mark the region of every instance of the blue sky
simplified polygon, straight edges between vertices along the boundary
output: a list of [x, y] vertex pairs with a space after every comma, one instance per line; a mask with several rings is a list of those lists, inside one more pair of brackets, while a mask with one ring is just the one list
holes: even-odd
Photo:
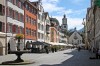
[[[45, 12], [49, 12], [50, 18], [51, 16], [58, 19], [61, 25], [63, 16], [65, 13], [68, 20], [67, 22], [68, 24], [68, 29], [74, 29], [72, 28], [76, 27], [78, 31], [80, 29], [83, 27], [82, 22], [83, 22], [83, 18], [87, 18], [86, 17], [87, 8], [90, 7], [90, 0], [42, 0], [42, 4], [44, 8]], [[29, 0], [32, 1], [38, 1], [36, 0]]]

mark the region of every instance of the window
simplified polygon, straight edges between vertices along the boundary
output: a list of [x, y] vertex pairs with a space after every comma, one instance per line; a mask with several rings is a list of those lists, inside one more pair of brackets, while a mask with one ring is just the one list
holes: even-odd
[[31, 20], [31, 24], [34, 25], [34, 21], [32, 17]]
[[29, 6], [29, 11], [32, 12], [31, 6]]
[[16, 6], [18, 6], [19, 2], [19, 0], [16, 0]]
[[28, 35], [28, 28], [26, 28], [26, 35]]
[[29, 6], [30, 5], [26, 4], [26, 9], [29, 10]]
[[32, 29], [31, 34], [33, 37], [34, 35], [34, 31]]
[[15, 16], [16, 12], [14, 10], [13, 12], [13, 16], [14, 20], [16, 17]]
[[24, 19], [22, 14], [20, 14], [20, 20], [22, 23]]
[[0, 22], [0, 33], [2, 30], [2, 22]]
[[80, 41], [80, 45], [82, 43], [81, 39]]
[[12, 32], [12, 24], [9, 24], [9, 32], [13, 33]]
[[16, 33], [18, 33], [18, 26], [16, 26]]
[[42, 24], [41, 28], [42, 26], [42, 31], [44, 29]]
[[37, 10], [35, 8], [34, 10], [34, 14], [37, 14]]
[[66, 26], [63, 27], [66, 28]]
[[16, 20], [18, 20], [18, 12], [16, 12]]
[[5, 32], [5, 23], [2, 23], [2, 32]]
[[24, 5], [21, 1], [21, 7], [23, 10], [23, 5]]
[[38, 23], [38, 29], [40, 29], [40, 23]]
[[36, 20], [34, 20], [34, 25], [36, 25]]
[[2, 5], [0, 3], [0, 15], [2, 15]]
[[40, 14], [38, 14], [38, 18], [40, 21]]
[[26, 22], [28, 22], [28, 15], [26, 15]]
[[20, 33], [23, 33], [23, 27], [20, 27]]
[[40, 33], [38, 33], [38, 37], [40, 40]]
[[36, 30], [34, 30], [34, 36], [38, 36], [36, 34]]
[[9, 16], [12, 17], [12, 10], [13, 9], [9, 8]]
[[0, 15], [4, 15], [5, 13], [5, 6], [4, 6], [0, 4]]
[[29, 29], [29, 34], [31, 37], [31, 29]]
[[34, 8], [32, 8], [32, 13], [34, 13]]
[[29, 17], [29, 21], [27, 21], [31, 23], [31, 17]]
[[43, 33], [41, 39], [44, 39]]

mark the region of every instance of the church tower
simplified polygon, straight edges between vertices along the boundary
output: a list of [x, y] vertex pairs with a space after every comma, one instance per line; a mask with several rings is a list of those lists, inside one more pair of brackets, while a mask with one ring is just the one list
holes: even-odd
[[65, 13], [62, 20], [62, 29], [64, 30], [68, 30], [67, 21], [67, 20]]

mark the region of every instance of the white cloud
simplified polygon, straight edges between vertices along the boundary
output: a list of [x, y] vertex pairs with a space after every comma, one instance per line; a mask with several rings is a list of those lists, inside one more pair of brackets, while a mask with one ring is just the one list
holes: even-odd
[[[79, 18], [75, 18], [69, 17], [73, 14], [80, 14], [86, 10], [84, 9], [80, 10], [66, 9], [65, 7], [61, 7], [57, 5], [59, 1], [60, 0], [42, 0], [42, 3], [44, 4], [42, 4], [45, 11], [49, 12], [50, 17], [52, 14], [52, 17], [57, 18], [59, 20], [60, 24], [62, 23], [62, 19], [64, 14], [66, 14], [66, 16], [68, 19], [68, 29], [70, 29], [76, 27], [77, 29], [81, 29], [83, 27], [82, 22], [83, 19]], [[73, 0], [73, 3], [79, 3], [83, 1], [84, 0]], [[55, 16], [51, 13], [55, 12], [57, 15]], [[36, 0], [29, 0], [32, 1], [38, 1]]]
[[57, 4], [46, 3], [44, 5], [43, 3], [44, 10], [49, 12], [50, 13], [58, 11], [58, 12], [62, 10], [64, 10], [64, 8], [63, 7], [59, 7], [55, 5]]
[[[67, 17], [67, 19], [68, 29], [71, 29], [76, 27], [77, 29], [78, 30], [82, 28], [83, 27], [82, 23], [83, 19], [81, 18], [75, 18]], [[54, 16], [52, 17], [57, 18], [61, 26], [62, 22], [63, 15], [59, 15], [61, 16]]]
[[82, 28], [83, 27], [82, 23], [83, 19], [81, 18], [68, 18], [68, 25], [69, 29], [76, 27], [78, 30]]

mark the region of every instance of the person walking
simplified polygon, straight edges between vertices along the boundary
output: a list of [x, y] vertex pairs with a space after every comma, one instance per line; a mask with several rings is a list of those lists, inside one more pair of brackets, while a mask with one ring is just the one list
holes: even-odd
[[48, 46], [46, 46], [44, 47], [47, 54], [49, 53], [49, 51]]

